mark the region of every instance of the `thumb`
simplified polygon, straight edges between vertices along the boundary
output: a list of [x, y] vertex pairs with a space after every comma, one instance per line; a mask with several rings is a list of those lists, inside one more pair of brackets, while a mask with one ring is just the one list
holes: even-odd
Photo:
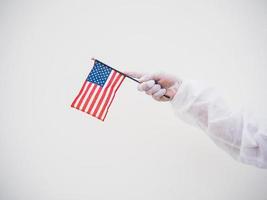
[[139, 72], [127, 71], [124, 72], [124, 73], [129, 76], [135, 78], [140, 79], [143, 75], [144, 77], [144, 74]]

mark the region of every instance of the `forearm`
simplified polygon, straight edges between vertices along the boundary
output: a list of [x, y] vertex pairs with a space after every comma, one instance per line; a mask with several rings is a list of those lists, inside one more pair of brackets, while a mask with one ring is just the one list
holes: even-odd
[[250, 120], [242, 111], [233, 111], [217, 93], [215, 90], [207, 86], [201, 82], [193, 81], [184, 81], [180, 87], [172, 102], [175, 112], [178, 116], [180, 118], [188, 123], [198, 127], [205, 131], [216, 144], [225, 150], [236, 159], [246, 163], [253, 164], [262, 167], [266, 166], [266, 149], [267, 142], [261, 137], [258, 142], [254, 136], [258, 135], [259, 130], [248, 130], [247, 127]]

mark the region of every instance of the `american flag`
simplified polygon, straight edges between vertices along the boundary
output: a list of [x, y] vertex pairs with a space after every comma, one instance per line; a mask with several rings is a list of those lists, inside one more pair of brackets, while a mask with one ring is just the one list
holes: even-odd
[[70, 106], [87, 113], [103, 121], [104, 121], [107, 114], [110, 106], [113, 100], [118, 89], [125, 78], [124, 74], [121, 73], [115, 70], [101, 62], [95, 59], [94, 65], [78, 94]]

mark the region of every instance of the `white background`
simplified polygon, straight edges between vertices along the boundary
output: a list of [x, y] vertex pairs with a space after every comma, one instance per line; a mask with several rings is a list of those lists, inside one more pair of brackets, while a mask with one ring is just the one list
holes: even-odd
[[109, 199], [124, 200], [149, 199], [154, 200], [173, 199], [193, 200], [197, 199], [236, 200], [267, 199], [267, 171], [238, 163], [215, 145], [203, 132], [184, 123], [175, 117], [169, 103], [159, 103], [136, 90], [136, 83], [129, 80], [125, 81], [119, 90], [108, 115], [104, 123], [88, 115], [70, 108], [70, 104], [79, 90], [91, 67], [90, 58], [93, 56], [121, 70], [132, 70], [152, 73], [161, 71], [182, 77], [205, 80], [211, 85], [215, 86], [230, 103], [237, 108], [243, 106], [257, 114], [267, 114], [266, 68], [267, 64], [267, 4], [265, 0], [221, 1], [154, 1], [146, 0], [124, 1], [16, 1], [0, 0], [0, 110], [0, 200], [105, 200]]

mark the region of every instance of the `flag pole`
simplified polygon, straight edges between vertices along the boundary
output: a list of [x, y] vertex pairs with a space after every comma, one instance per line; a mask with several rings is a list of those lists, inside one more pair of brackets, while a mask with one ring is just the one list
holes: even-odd
[[137, 80], [130, 76], [129, 76], [126, 74], [108, 65], [94, 58], [91, 59], [94, 61], [96, 61], [107, 66], [108, 67], [119, 73], [132, 80], [138, 83], [139, 83], [141, 82]]
[[[101, 61], [97, 60], [99, 59], [91, 58], [91, 60], [96, 61], [107, 66], [108, 67], [119, 73], [132, 80], [138, 83], [142, 83], [141, 82], [134, 78], [116, 69], [106, 64]], [[171, 98], [167, 95], [163, 95], [164, 97], [169, 98]], [[156, 83], [157, 85], [157, 81], [155, 81]]]

